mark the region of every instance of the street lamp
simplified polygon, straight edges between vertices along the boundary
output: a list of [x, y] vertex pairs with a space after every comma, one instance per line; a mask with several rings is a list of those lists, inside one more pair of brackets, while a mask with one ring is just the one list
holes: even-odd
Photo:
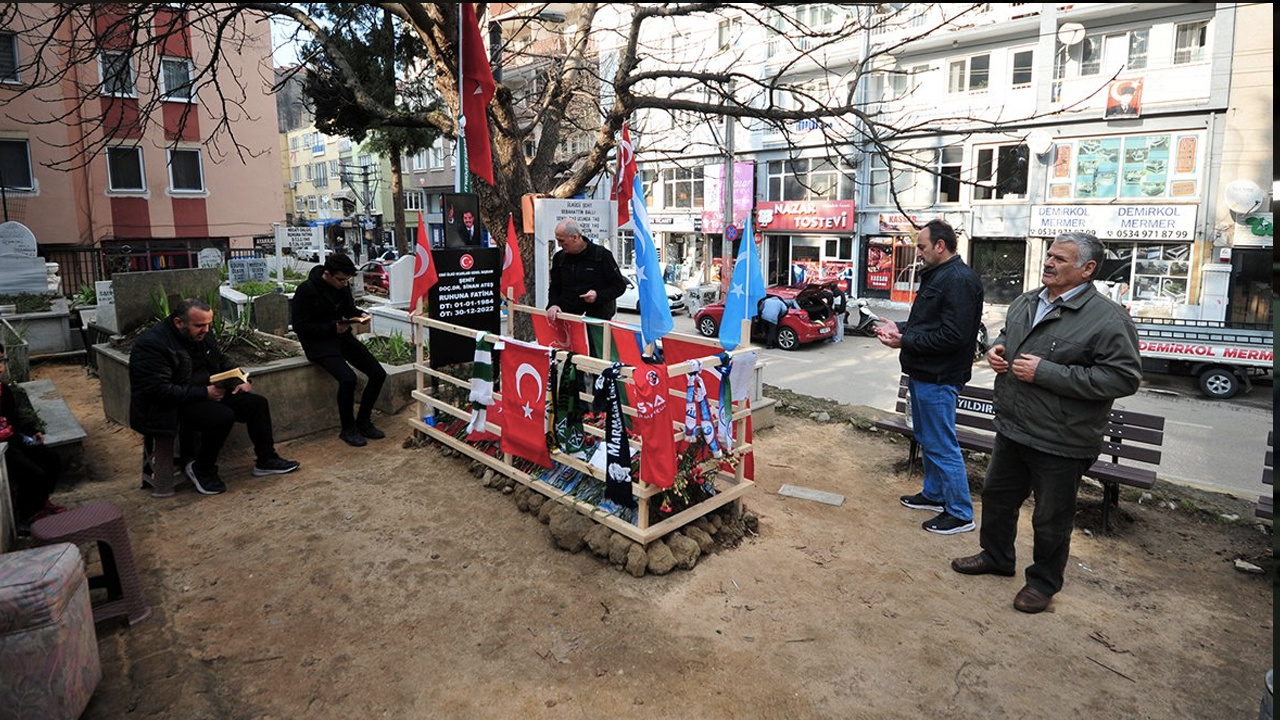
[[501, 58], [502, 36], [501, 23], [518, 20], [537, 21], [559, 24], [566, 22], [567, 16], [562, 12], [545, 8], [534, 14], [523, 14], [492, 18], [489, 22], [489, 36], [492, 73], [495, 83], [502, 83], [502, 63]]

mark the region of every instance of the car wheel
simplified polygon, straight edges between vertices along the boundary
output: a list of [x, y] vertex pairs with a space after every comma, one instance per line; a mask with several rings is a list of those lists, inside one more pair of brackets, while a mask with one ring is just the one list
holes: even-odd
[[717, 334], [717, 323], [713, 317], [705, 316], [698, 321], [698, 329], [701, 334], [706, 337], [715, 337]]
[[1239, 389], [1239, 379], [1230, 369], [1222, 367], [1210, 367], [1201, 373], [1199, 377], [1199, 384], [1202, 391], [1206, 396], [1216, 399], [1228, 399], [1236, 395]]
[[792, 328], [786, 327], [782, 327], [778, 329], [777, 343], [780, 348], [784, 350], [795, 350], [799, 345], [799, 341], [796, 332]]

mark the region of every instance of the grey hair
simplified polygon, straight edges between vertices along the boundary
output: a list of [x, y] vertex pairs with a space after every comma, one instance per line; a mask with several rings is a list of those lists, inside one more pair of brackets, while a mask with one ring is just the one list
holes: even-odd
[[567, 218], [558, 223], [558, 229], [562, 230], [564, 233], [575, 236], [581, 237], [582, 233], [579, 225], [576, 219], [571, 218]]
[[1105, 251], [1103, 243], [1093, 234], [1080, 232], [1069, 232], [1058, 235], [1054, 241], [1074, 244], [1077, 249], [1077, 259], [1074, 267], [1080, 268], [1090, 261], [1093, 261], [1100, 266], [1104, 257]]

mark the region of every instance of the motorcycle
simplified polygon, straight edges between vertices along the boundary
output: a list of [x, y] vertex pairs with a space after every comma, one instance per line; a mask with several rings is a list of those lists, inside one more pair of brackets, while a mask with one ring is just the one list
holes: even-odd
[[877, 323], [884, 322], [883, 318], [874, 313], [869, 307], [866, 299], [858, 298], [849, 303], [850, 307], [850, 312], [846, 320], [845, 333], [850, 334], [871, 337], [876, 336], [875, 327]]

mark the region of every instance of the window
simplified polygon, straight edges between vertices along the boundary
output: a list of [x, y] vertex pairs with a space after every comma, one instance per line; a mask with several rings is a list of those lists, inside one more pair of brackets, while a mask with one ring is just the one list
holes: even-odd
[[34, 190], [34, 183], [32, 173], [28, 143], [27, 140], [0, 139], [0, 175], [4, 188], [15, 190]]
[[289, 140], [289, 145], [291, 150], [298, 150], [300, 146], [300, 138], [296, 135], [292, 135]]
[[339, 176], [341, 169], [340, 164], [340, 160], [335, 159], [329, 161], [329, 174], [334, 177]]
[[974, 200], [992, 200], [1008, 198], [1025, 198], [1027, 194], [1028, 171], [1030, 154], [1028, 147], [1024, 144], [977, 149], [977, 159], [975, 171], [975, 180], [978, 184], [974, 189]]
[[162, 94], [165, 99], [170, 100], [188, 101], [192, 99], [192, 74], [190, 62], [186, 59], [174, 58], [165, 58], [161, 60], [162, 78]]
[[431, 148], [429, 158], [429, 167], [433, 169], [441, 169], [447, 167], [446, 158], [452, 154], [450, 141], [441, 137]]
[[313, 180], [313, 167], [310, 163], [304, 166], [305, 172], [305, 178], [308, 182]]
[[308, 210], [314, 212], [318, 210], [318, 204], [317, 197], [313, 195], [311, 196], [307, 196], [307, 206]]
[[1173, 61], [1174, 65], [1203, 62], [1205, 59], [1208, 36], [1208, 21], [1193, 22], [1176, 26], [1174, 56]]
[[1099, 74], [1102, 66], [1105, 37], [1101, 35], [1088, 35], [1081, 44], [1080, 71], [1080, 76], [1090, 76]]
[[948, 80], [948, 92], [954, 93], [984, 91], [989, 87], [990, 73], [990, 55], [979, 55], [949, 63]]
[[422, 211], [427, 209], [424, 206], [424, 193], [420, 190], [403, 190], [404, 200], [404, 210]]
[[852, 199], [854, 170], [842, 161], [840, 171], [831, 159], [823, 158], [807, 159], [772, 161], [767, 164], [767, 198], [773, 201], [827, 200]]
[[1030, 50], [1014, 52], [1012, 56], [1012, 71], [1011, 82], [1013, 87], [1025, 87], [1030, 85], [1032, 81], [1033, 65], [1033, 60], [1034, 52]]
[[129, 56], [123, 53], [115, 52], [104, 52], [101, 56], [101, 68], [103, 84], [103, 95], [136, 97], [136, 90], [133, 71]]
[[724, 51], [736, 46], [741, 34], [741, 18], [734, 17], [723, 19], [719, 22], [718, 31], [718, 41], [719, 49]]
[[302, 196], [296, 196], [294, 200], [295, 204], [295, 211], [300, 213], [306, 211], [306, 198]]
[[142, 159], [142, 152], [140, 147], [109, 147], [107, 153], [109, 184], [109, 189], [113, 191], [145, 191], [146, 187]]
[[1128, 39], [1128, 69], [1144, 69], [1147, 67], [1149, 38], [1149, 29], [1130, 31]]
[[959, 202], [960, 176], [963, 158], [963, 149], [959, 147], [949, 147], [938, 150], [925, 150], [899, 154], [896, 158], [888, 159], [882, 154], [873, 155], [871, 160], [870, 180], [871, 184], [870, 205], [901, 205], [908, 208], [927, 207], [940, 203]]
[[291, 178], [294, 183], [300, 182], [302, 178], [302, 168], [298, 166], [293, 166], [291, 169]]
[[664, 207], [702, 210], [703, 204], [703, 168], [699, 166], [694, 168], [667, 168], [662, 171]]
[[328, 187], [328, 167], [326, 162], [323, 161], [315, 163], [313, 171], [313, 183], [318, 188], [324, 188]]
[[17, 37], [15, 33], [0, 32], [0, 82], [16, 83], [20, 81], [20, 76], [18, 70], [18, 46]]
[[205, 189], [203, 181], [200, 150], [188, 149], [178, 149], [169, 151], [169, 162], [171, 189], [177, 192], [203, 192]]

